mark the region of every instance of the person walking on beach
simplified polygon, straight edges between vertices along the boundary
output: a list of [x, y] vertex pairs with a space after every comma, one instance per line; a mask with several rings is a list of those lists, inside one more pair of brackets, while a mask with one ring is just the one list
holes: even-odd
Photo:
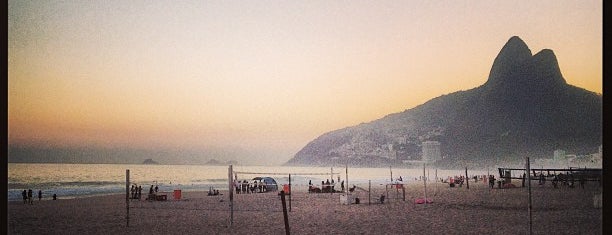
[[42, 198], [42, 190], [39, 190], [38, 192], [38, 196], [39, 202]]
[[158, 186], [156, 184], [155, 189], [155, 194], [157, 194], [158, 190]]
[[489, 178], [489, 186], [491, 189], [494, 188], [495, 182], [495, 177], [492, 175], [490, 175]]
[[138, 190], [137, 194], [138, 200], [141, 200], [142, 186], [140, 185], [138, 186]]
[[26, 204], [27, 204], [27, 191], [24, 189], [22, 193], [23, 203]]
[[33, 204], [32, 198], [33, 194], [33, 192], [30, 188], [28, 191], [28, 200], [30, 204]]

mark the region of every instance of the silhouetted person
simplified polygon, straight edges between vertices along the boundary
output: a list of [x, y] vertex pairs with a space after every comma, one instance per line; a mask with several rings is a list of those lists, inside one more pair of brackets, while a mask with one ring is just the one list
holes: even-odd
[[341, 190], [344, 191], [345, 189], [344, 184], [344, 180], [342, 180], [341, 183]]
[[33, 196], [33, 192], [30, 188], [28, 191], [28, 200], [30, 204], [33, 204], [32, 198]]
[[538, 181], [539, 185], [543, 185], [544, 183], [544, 179], [545, 179], [543, 174], [540, 174], [539, 177], [539, 183]]
[[138, 191], [137, 195], [139, 196], [137, 196], [140, 201], [141, 198], [142, 186], [138, 186]]
[[53, 194], [53, 200], [57, 200], [57, 195], [55, 194]]
[[39, 190], [38, 192], [38, 196], [39, 202], [42, 198], [42, 190]]
[[23, 203], [26, 204], [27, 204], [27, 191], [24, 189], [22, 193]]
[[156, 184], [155, 188], [155, 192], [157, 195], [158, 190], [158, 186]]

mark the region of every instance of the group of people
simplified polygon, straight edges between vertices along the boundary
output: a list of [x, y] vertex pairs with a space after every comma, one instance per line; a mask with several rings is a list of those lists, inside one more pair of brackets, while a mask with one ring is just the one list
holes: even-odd
[[461, 175], [461, 176], [448, 177], [450, 178], [448, 179], [450, 187], [454, 187], [455, 185], [459, 185], [457, 186], [462, 187], [466, 179], [465, 176]]
[[[311, 180], [309, 180], [308, 187], [309, 185], [308, 192], [310, 193], [314, 192], [319, 193], [319, 192], [326, 193], [331, 193], [338, 192], [337, 190], [336, 192], [335, 185], [336, 183], [332, 177], [331, 182], [329, 178], [325, 181], [321, 181], [321, 188], [319, 188], [314, 185], [313, 185]], [[338, 176], [338, 182], [340, 182], [341, 191], [342, 193], [345, 189], [344, 180], [340, 181], [340, 179]]]
[[208, 197], [209, 196], [215, 196], [220, 195], [219, 190], [217, 189], [212, 188], [214, 187], [209, 187]]
[[[579, 186], [584, 189], [586, 181], [586, 178], [582, 176], [574, 176], [574, 174], [568, 173], [564, 174], [562, 173], [549, 175], [545, 175], [541, 173], [535, 176], [538, 181], [538, 185], [542, 186], [546, 185], [547, 178], [552, 177], [552, 186], [557, 189], [560, 183], [563, 187], [574, 188], [575, 186], [576, 178], [578, 178]], [[488, 178], [489, 187], [494, 188], [496, 181], [499, 188], [505, 187], [504, 184], [506, 183], [504, 178], [499, 179], [501, 180], [496, 180], [494, 176], [491, 174]], [[527, 178], [526, 174], [522, 174], [522, 187], [525, 187], [525, 185]]]
[[156, 196], [158, 192], [158, 188], [159, 189], [157, 185], [155, 185], [155, 187], [152, 185], [151, 184], [149, 191], [149, 195], [147, 199], [148, 200], [156, 200]]
[[136, 199], [140, 200], [141, 198], [142, 186], [138, 186], [135, 184], [134, 183], [131, 187], [130, 192], [130, 199]]
[[[23, 203], [33, 205], [33, 190], [31, 189], [25, 190], [25, 188], [22, 192]], [[38, 199], [39, 201], [42, 200], [42, 190], [39, 190], [38, 193]], [[56, 194], [53, 194], [53, 200], [56, 200], [57, 198]]]
[[246, 180], [241, 181], [237, 180], [234, 183], [236, 194], [241, 194], [250, 193], [267, 192], [267, 184], [262, 180], [253, 180], [251, 183]]
[[[571, 188], [574, 188], [575, 180], [575, 179], [574, 175], [569, 173], [567, 174], [560, 173], [557, 175], [553, 175], [552, 184], [554, 188], [558, 188], [558, 183], [561, 182], [561, 185], [564, 186]], [[585, 184], [587, 179], [583, 176], [579, 176], [578, 179], [580, 188], [584, 189]], [[540, 174], [540, 178], [544, 178], [540, 181], [543, 186], [546, 178], [542, 175], [544, 174]]]
[[[136, 199], [141, 200], [142, 198], [142, 185], [132, 184], [131, 188], [130, 189], [130, 199]], [[157, 195], [159, 189], [157, 185], [151, 185], [149, 190], [148, 197], [145, 199], [150, 200], [155, 200], [155, 196]]]

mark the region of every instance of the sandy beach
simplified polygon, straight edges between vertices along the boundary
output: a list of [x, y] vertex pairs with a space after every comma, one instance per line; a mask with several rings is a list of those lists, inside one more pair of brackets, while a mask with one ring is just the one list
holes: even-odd
[[[443, 183], [428, 184], [428, 197], [433, 199], [433, 204], [415, 204], [414, 199], [423, 198], [423, 185], [416, 182], [407, 185], [403, 195], [401, 190], [390, 189], [385, 203], [381, 204], [375, 200], [379, 195], [387, 193], [383, 185], [373, 185], [369, 204], [367, 191], [356, 190], [355, 196], [359, 197], [361, 204], [341, 205], [339, 193], [308, 193], [304, 187], [294, 187], [290, 203], [287, 195], [289, 225], [291, 234], [529, 234], [528, 188], [490, 189], [481, 182], [471, 181], [469, 190], [466, 186], [452, 188]], [[229, 200], [227, 189], [218, 196], [207, 196], [207, 192], [182, 192], [182, 200], [174, 200], [170, 192], [166, 201], [131, 200], [129, 208], [129, 226], [127, 226], [125, 195], [112, 195], [83, 198], [34, 201], [34, 206], [13, 201], [8, 203], [8, 234], [285, 234], [281, 199], [278, 193], [234, 194], [233, 222], [230, 226]], [[602, 209], [593, 207], [593, 196], [602, 190], [594, 183], [587, 184], [585, 189], [560, 187], [556, 189], [549, 184], [542, 187], [533, 182], [532, 193], [532, 234], [602, 234]]]

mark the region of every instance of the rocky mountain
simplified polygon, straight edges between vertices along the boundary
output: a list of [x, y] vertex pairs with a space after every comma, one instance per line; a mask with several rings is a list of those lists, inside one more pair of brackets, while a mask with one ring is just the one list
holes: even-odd
[[533, 55], [527, 45], [519, 37], [513, 36], [503, 47], [495, 59], [486, 83], [476, 88], [440, 96], [414, 108], [388, 115], [378, 120], [326, 133], [307, 144], [285, 165], [338, 165], [383, 166], [421, 159], [422, 143], [428, 140], [440, 141], [443, 159], [437, 163], [443, 167], [463, 166], [467, 164], [483, 166], [490, 166], [502, 162], [520, 162], [527, 156], [534, 158], [552, 157], [553, 151], [559, 149], [578, 154], [594, 153], [602, 143], [602, 95], [567, 84], [561, 73], [553, 50], [545, 49]]

